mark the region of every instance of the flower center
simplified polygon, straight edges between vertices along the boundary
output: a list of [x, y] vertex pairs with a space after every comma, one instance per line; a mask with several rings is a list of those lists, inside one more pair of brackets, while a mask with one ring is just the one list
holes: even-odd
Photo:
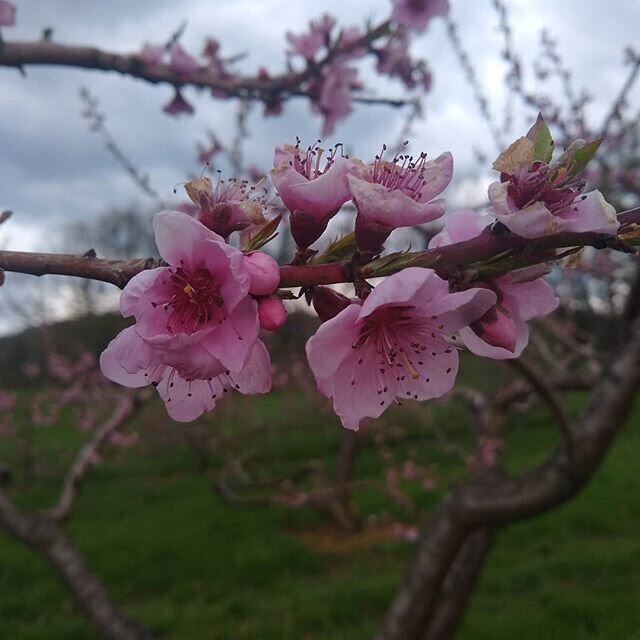
[[584, 181], [569, 181], [566, 170], [539, 163], [533, 163], [529, 167], [519, 174], [509, 174], [507, 178], [509, 182], [508, 193], [518, 208], [521, 209], [535, 202], [542, 202], [551, 213], [555, 213], [571, 205], [577, 197], [581, 195], [586, 185]]
[[294, 169], [309, 180], [312, 180], [324, 174], [333, 164], [336, 158], [342, 155], [342, 143], [336, 144], [335, 147], [330, 148], [324, 164], [324, 169], [320, 167], [325, 150], [319, 146], [320, 139], [306, 149], [306, 153], [301, 151], [299, 138], [297, 138], [292, 162], [291, 163]]
[[372, 174], [373, 182], [380, 184], [391, 190], [399, 190], [415, 201], [420, 202], [426, 181], [424, 175], [426, 168], [426, 153], [421, 153], [416, 161], [413, 156], [397, 154], [390, 162], [382, 158], [387, 148], [384, 144], [381, 153], [375, 157]]
[[[365, 321], [353, 346], [357, 349], [371, 343], [380, 357], [379, 367], [402, 367], [414, 379], [419, 379], [419, 374], [411, 359], [411, 354], [407, 354], [403, 341], [399, 339], [399, 334], [406, 332], [418, 337], [423, 326], [409, 311], [414, 307], [383, 307], [373, 312]], [[419, 341], [412, 340], [409, 347], [418, 355], [428, 347]]]
[[175, 267], [172, 271], [168, 281], [170, 292], [170, 299], [162, 304], [163, 309], [168, 312], [166, 328], [169, 333], [183, 333], [190, 334], [213, 321], [220, 321], [225, 313], [225, 308], [219, 285], [207, 268], [199, 267], [191, 272], [183, 267]]

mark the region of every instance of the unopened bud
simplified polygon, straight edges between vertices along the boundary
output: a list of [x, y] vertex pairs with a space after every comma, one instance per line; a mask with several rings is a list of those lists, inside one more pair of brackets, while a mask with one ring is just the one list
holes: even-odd
[[258, 304], [258, 316], [261, 327], [268, 331], [273, 331], [277, 329], [285, 323], [287, 316], [287, 311], [281, 299], [276, 296], [271, 296], [266, 298], [261, 299]]
[[280, 279], [280, 273], [278, 264], [272, 257], [265, 253], [260, 251], [253, 251], [245, 256], [245, 264], [249, 272], [250, 278], [250, 293], [254, 295], [268, 295], [274, 292], [278, 286]]
[[318, 286], [313, 288], [312, 301], [313, 305], [320, 319], [324, 322], [334, 317], [352, 303], [347, 297], [328, 287], [322, 286]]
[[481, 319], [471, 324], [470, 327], [483, 341], [492, 346], [506, 349], [511, 352], [515, 351], [517, 341], [516, 336], [515, 326], [509, 315], [504, 311], [499, 311], [493, 306]]

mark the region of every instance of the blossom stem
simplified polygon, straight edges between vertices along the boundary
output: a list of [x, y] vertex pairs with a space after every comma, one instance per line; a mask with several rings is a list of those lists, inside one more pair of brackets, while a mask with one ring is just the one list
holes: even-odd
[[[533, 240], [527, 240], [509, 233], [499, 234], [489, 230], [470, 240], [424, 251], [420, 257], [429, 262], [436, 258], [433, 267], [440, 277], [446, 277], [456, 270], [477, 262], [489, 260], [510, 250], [521, 252], [526, 259], [525, 249], [546, 250], [580, 246], [591, 246], [603, 248], [611, 238], [595, 233], [564, 233]], [[106, 260], [93, 257], [61, 254], [0, 251], [0, 269], [9, 272], [16, 272], [34, 275], [54, 274], [80, 277], [107, 282], [122, 288], [135, 275], [143, 270], [160, 266], [160, 262], [152, 258], [128, 260]], [[349, 261], [317, 265], [285, 265], [280, 267], [280, 288], [301, 287], [349, 282], [353, 281]], [[640, 207], [621, 213], [618, 217], [622, 225], [640, 224]], [[532, 264], [540, 261], [534, 253], [531, 257]], [[362, 276], [369, 277], [366, 265], [362, 270]]]

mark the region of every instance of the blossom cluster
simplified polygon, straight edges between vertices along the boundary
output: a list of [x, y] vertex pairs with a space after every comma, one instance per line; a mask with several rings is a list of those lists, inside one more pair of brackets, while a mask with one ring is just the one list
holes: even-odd
[[[205, 177], [185, 185], [192, 204], [188, 213], [176, 211], [157, 213], [153, 224], [163, 266], [141, 272], [130, 280], [121, 296], [121, 312], [136, 322], [117, 336], [102, 355], [101, 369], [110, 380], [132, 387], [154, 384], [173, 419], [189, 422], [212, 408], [232, 388], [246, 394], [268, 392], [271, 387], [270, 359], [259, 330], [275, 330], [287, 320], [280, 290], [281, 268], [261, 247], [274, 238], [282, 216], [271, 214], [276, 205], [288, 212], [289, 230], [298, 248], [289, 268], [309, 268], [343, 259], [355, 290], [352, 298], [326, 286], [312, 285], [301, 290], [323, 323], [306, 344], [306, 355], [319, 391], [332, 401], [333, 408], [346, 428], [356, 429], [364, 418], [377, 418], [394, 402], [439, 398], [454, 387], [461, 348], [478, 355], [498, 359], [518, 358], [528, 343], [528, 320], [552, 312], [559, 303], [550, 285], [543, 278], [556, 255], [536, 252], [534, 243], [525, 254], [529, 262], [474, 264], [449, 272], [424, 262], [426, 256], [498, 234], [511, 234], [525, 241], [563, 233], [617, 234], [616, 213], [599, 192], [584, 193], [585, 184], [577, 177], [597, 148], [597, 143], [576, 142], [554, 160], [552, 139], [542, 118], [529, 132], [502, 152], [494, 164], [501, 178], [488, 187], [489, 208], [484, 212], [462, 210], [448, 213], [441, 195], [453, 177], [453, 157], [446, 152], [430, 160], [426, 154], [386, 156], [386, 148], [370, 162], [344, 156], [340, 145], [326, 151], [318, 144], [277, 146], [270, 176], [281, 202], [267, 202], [246, 182], [232, 180], [214, 185]], [[384, 255], [386, 241], [396, 228], [427, 224], [443, 216], [444, 226], [431, 240], [427, 253]], [[324, 235], [332, 218], [349, 203], [354, 231], [320, 251], [312, 247]], [[387, 276], [374, 286], [367, 278]]]
[[[426, 61], [413, 58], [410, 52], [411, 32], [423, 32], [433, 18], [446, 15], [449, 9], [448, 0], [392, 0], [391, 15], [379, 28], [353, 26], [340, 28], [335, 18], [327, 13], [310, 21], [306, 31], [297, 33], [287, 31], [286, 36], [286, 51], [287, 73], [273, 77], [266, 68], [260, 66], [250, 84], [265, 90], [260, 94], [266, 116], [279, 115], [292, 89], [309, 97], [312, 111], [323, 117], [322, 135], [331, 135], [337, 122], [351, 113], [354, 93], [363, 88], [356, 62], [369, 54], [376, 62], [376, 71], [381, 75], [397, 79], [408, 89], [421, 89], [428, 91], [432, 85], [431, 72]], [[230, 83], [248, 80], [235, 73], [220, 52], [220, 42], [208, 37], [199, 56], [188, 52], [175, 37], [165, 44], [147, 44], [134, 56], [137, 62], [150, 70], [167, 69], [178, 77], [185, 86], [205, 74]], [[195, 110], [177, 84], [172, 99], [164, 105], [163, 110], [170, 115], [193, 114]], [[226, 97], [225, 90], [213, 89], [212, 97]]]

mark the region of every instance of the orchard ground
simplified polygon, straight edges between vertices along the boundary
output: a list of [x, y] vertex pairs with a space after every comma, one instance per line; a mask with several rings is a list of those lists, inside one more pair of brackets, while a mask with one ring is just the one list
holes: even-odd
[[[204, 461], [183, 425], [167, 423], [157, 398], [139, 418], [140, 444], [109, 457], [89, 475], [67, 530], [92, 568], [106, 583], [116, 601], [165, 639], [356, 640], [373, 637], [415, 548], [412, 542], [388, 534], [393, 523], [419, 524], [462, 468], [462, 461], [444, 451], [431, 426], [436, 423], [451, 441], [461, 446], [469, 443], [469, 417], [459, 402], [443, 405], [425, 403], [419, 414], [402, 407], [389, 412], [378, 428], [393, 430], [393, 423], [409, 424], [403, 435], [388, 444], [400, 460], [411, 449], [419, 463], [434, 466], [435, 488], [407, 487], [419, 510], [412, 515], [385, 492], [380, 455], [368, 440], [357, 459], [355, 501], [362, 514], [378, 514], [378, 520], [358, 533], [341, 533], [310, 507], [262, 506], [232, 506], [215, 492], [212, 484], [223, 461], [220, 446]], [[636, 453], [640, 447], [640, 409], [639, 405], [596, 478], [578, 498], [561, 509], [501, 531], [459, 635], [460, 640], [506, 639], [533, 640], [640, 638], [640, 496]], [[337, 419], [311, 405], [301, 391], [290, 390], [251, 399], [236, 397], [210, 415], [206, 429], [232, 439], [246, 455], [246, 465], [258, 477], [284, 477], [313, 459], [334, 470], [343, 432]], [[54, 574], [32, 551], [0, 533], [0, 637], [15, 640], [83, 640], [95, 637]], [[73, 427], [68, 414], [62, 424], [35, 431], [37, 459], [41, 464], [35, 481], [27, 488], [20, 476], [20, 451], [10, 439], [0, 440], [0, 460], [18, 471], [11, 494], [23, 507], [47, 506], [56, 495], [66, 464], [86, 436]], [[507, 429], [506, 466], [511, 470], [528, 467], [547, 456], [557, 436], [544, 409], [536, 405], [524, 413], [512, 414]], [[584, 396], [575, 393], [569, 398], [573, 412], [579, 410]], [[475, 360], [462, 363], [471, 376]]]

